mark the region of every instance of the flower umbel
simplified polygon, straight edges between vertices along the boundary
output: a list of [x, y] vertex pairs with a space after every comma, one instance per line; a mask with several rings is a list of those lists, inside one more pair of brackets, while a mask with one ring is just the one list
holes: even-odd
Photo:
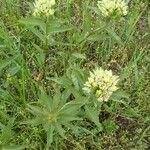
[[34, 11], [33, 15], [35, 16], [39, 16], [44, 15], [48, 17], [49, 16], [54, 14], [54, 10], [53, 7], [55, 4], [55, 0], [35, 0], [34, 7]]
[[109, 70], [103, 70], [102, 68], [98, 68], [94, 70], [92, 71], [94, 72], [90, 72], [90, 76], [84, 85], [84, 86], [83, 90], [88, 94], [90, 94], [94, 92], [95, 95], [98, 101], [108, 101], [113, 92], [117, 90], [119, 88], [115, 85], [118, 83], [119, 79], [119, 77], [114, 75], [113, 75], [111, 70], [107, 71]]
[[122, 16], [123, 14], [123, 16], [127, 15], [127, 11], [128, 7], [124, 0], [101, 0], [100, 2], [99, 0], [97, 5], [101, 12], [104, 17], [111, 16], [115, 13], [118, 15]]

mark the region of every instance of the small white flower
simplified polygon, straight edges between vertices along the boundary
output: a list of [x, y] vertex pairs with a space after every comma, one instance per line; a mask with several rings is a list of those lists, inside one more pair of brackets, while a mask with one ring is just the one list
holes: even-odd
[[87, 94], [91, 94], [93, 91], [94, 93], [97, 98], [97, 100], [102, 102], [103, 101], [108, 101], [113, 92], [117, 90], [119, 88], [115, 85], [118, 83], [119, 79], [119, 77], [114, 75], [113, 74], [111, 70], [107, 71], [109, 70], [103, 70], [102, 68], [98, 68], [94, 70], [92, 71], [94, 72], [90, 72], [90, 76], [84, 85], [83, 91]]

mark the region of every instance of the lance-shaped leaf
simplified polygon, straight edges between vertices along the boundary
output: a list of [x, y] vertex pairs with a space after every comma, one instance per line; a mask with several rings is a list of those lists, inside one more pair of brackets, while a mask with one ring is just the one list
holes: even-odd
[[101, 132], [102, 130], [102, 126], [100, 122], [99, 121], [99, 111], [97, 110], [93, 107], [85, 106], [85, 111], [88, 118], [89, 119], [93, 122], [94, 122], [97, 127], [98, 127]]

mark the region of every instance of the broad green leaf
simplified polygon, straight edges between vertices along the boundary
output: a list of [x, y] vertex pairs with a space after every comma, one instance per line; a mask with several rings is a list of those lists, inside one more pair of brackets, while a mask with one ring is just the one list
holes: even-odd
[[66, 138], [65, 135], [65, 130], [61, 127], [63, 126], [58, 123], [55, 123], [55, 128], [58, 133], [61, 137], [65, 139]]
[[42, 34], [39, 30], [32, 26], [27, 26], [28, 29], [32, 32], [43, 42], [45, 42], [45, 38], [44, 34]]
[[66, 89], [62, 92], [60, 104], [61, 106], [65, 104], [70, 96], [71, 94], [72, 93], [68, 90]]
[[84, 102], [85, 99], [80, 93], [78, 90], [71, 86], [69, 86], [67, 87], [68, 91], [70, 91], [72, 93], [76, 100], [83, 100]]
[[59, 111], [60, 113], [65, 114], [74, 114], [78, 112], [79, 108], [83, 106], [85, 103], [84, 99], [83, 101], [79, 101], [75, 100], [77, 101], [72, 101], [65, 104]]
[[64, 124], [68, 122], [78, 120], [82, 120], [82, 118], [76, 117], [76, 114], [71, 114], [69, 115], [65, 114], [61, 114], [59, 117], [59, 123], [60, 121], [63, 125]]
[[[78, 84], [80, 88], [80, 90], [83, 86], [83, 85], [86, 81], [86, 72], [83, 72], [83, 70], [79, 69], [76, 70], [71, 73], [74, 74], [75, 77], [77, 78]], [[78, 88], [78, 90], [79, 90], [79, 89]]]
[[125, 109], [124, 114], [129, 117], [140, 117], [141, 115], [140, 114], [140, 110], [137, 108], [133, 108], [129, 107]]
[[45, 114], [40, 108], [36, 106], [32, 106], [28, 104], [28, 108], [30, 109], [26, 109], [32, 113], [32, 114], [37, 115], [45, 115]]
[[52, 125], [51, 124], [47, 130], [46, 128], [47, 136], [47, 146], [50, 147], [51, 143], [52, 145], [54, 132], [55, 127]]
[[68, 86], [72, 85], [72, 83], [70, 79], [66, 77], [55, 77], [53, 78], [48, 78], [48, 79], [53, 81], [59, 84], [64, 86], [65, 87], [70, 87]]
[[71, 75], [72, 82], [75, 88], [75, 89], [79, 90], [79, 83], [77, 77], [73, 72]]
[[[21, 122], [21, 124], [28, 124], [36, 126], [41, 125], [43, 122], [42, 118], [41, 120], [40, 117], [34, 117], [36, 118], [32, 119]], [[44, 119], [44, 118], [43, 117], [43, 119]]]
[[44, 20], [40, 19], [42, 18], [37, 18], [33, 17], [31, 18], [24, 18], [20, 20], [19, 19], [19, 23], [27, 25], [38, 26], [44, 26], [45, 25]]
[[53, 109], [56, 109], [58, 107], [61, 100], [61, 93], [59, 89], [57, 89], [53, 98], [53, 104], [52, 105]]
[[69, 123], [66, 125], [66, 126], [72, 130], [74, 134], [78, 136], [82, 135], [86, 133], [88, 136], [89, 134], [92, 135], [94, 137], [96, 137], [96, 135], [91, 131], [83, 127], [75, 125], [73, 125]]
[[54, 28], [58, 28], [62, 26], [62, 25], [66, 22], [60, 19], [58, 19], [54, 18], [56, 19], [49, 20], [48, 25], [48, 31]]
[[40, 92], [39, 99], [39, 103], [40, 101], [42, 105], [43, 104], [45, 107], [45, 109], [46, 107], [48, 111], [51, 111], [52, 110], [53, 100], [51, 96], [46, 94], [46, 93], [42, 87], [40, 87]]
[[123, 41], [121, 39], [113, 29], [107, 28], [106, 29], [106, 30], [108, 33], [118, 44], [123, 45]]
[[111, 99], [114, 99], [119, 100], [123, 98], [128, 99], [129, 98], [129, 94], [122, 90], [117, 90], [116, 93], [115, 91], [111, 97]]
[[41, 67], [43, 67], [43, 66], [45, 59], [45, 53], [43, 49], [42, 49], [37, 45], [36, 44], [32, 43], [35, 48], [35, 49], [38, 51], [34, 53], [37, 53], [35, 55], [38, 62]]
[[95, 108], [94, 110], [94, 107], [85, 106], [85, 111], [87, 116], [91, 121], [95, 123], [95, 125], [100, 129], [98, 130], [102, 131], [102, 126], [99, 120], [99, 110], [98, 112]]

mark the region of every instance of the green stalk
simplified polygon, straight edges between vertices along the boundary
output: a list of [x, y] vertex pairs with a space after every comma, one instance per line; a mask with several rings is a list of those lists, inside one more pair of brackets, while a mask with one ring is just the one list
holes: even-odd
[[46, 25], [45, 38], [45, 50], [46, 52], [44, 53], [47, 53], [46, 49], [48, 49], [48, 27], [49, 19], [50, 18], [46, 17], [45, 25]]
[[45, 74], [47, 65], [46, 64], [46, 60], [48, 52], [48, 29], [49, 19], [50, 18], [46, 17], [45, 24], [45, 39], [44, 48], [44, 52], [43, 53], [45, 54], [45, 58], [43, 66], [43, 78], [45, 78]]

